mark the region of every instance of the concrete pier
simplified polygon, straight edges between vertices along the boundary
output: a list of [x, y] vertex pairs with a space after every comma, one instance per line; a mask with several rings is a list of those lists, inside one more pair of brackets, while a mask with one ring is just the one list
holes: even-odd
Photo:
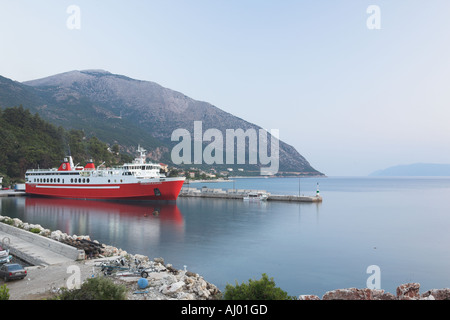
[[84, 259], [84, 251], [78, 249], [55, 240], [3, 223], [0, 223], [0, 245], [5, 249], [9, 249], [11, 255], [15, 256], [33, 265], [37, 265], [46, 266]]
[[256, 190], [238, 189], [234, 190], [230, 189], [226, 190], [213, 188], [200, 188], [202, 189], [187, 187], [183, 187], [180, 193], [179, 197], [191, 197], [208, 198], [231, 199], [238, 199], [242, 200], [248, 193], [266, 193], [268, 196], [267, 201], [277, 201], [300, 202], [322, 202], [322, 196], [307, 196], [285, 195], [273, 195], [269, 193], [264, 190]]
[[0, 197], [11, 197], [24, 196], [27, 194], [23, 191], [17, 191], [13, 189], [8, 189], [10, 190], [0, 190]]

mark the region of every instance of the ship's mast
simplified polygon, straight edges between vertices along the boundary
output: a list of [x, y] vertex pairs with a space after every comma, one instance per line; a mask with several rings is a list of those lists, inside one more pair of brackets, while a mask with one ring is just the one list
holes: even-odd
[[145, 163], [146, 153], [147, 150], [146, 150], [139, 145], [138, 144], [138, 148], [137, 150], [139, 153], [140, 154], [140, 158], [137, 158], [137, 160], [140, 160], [140, 163]]

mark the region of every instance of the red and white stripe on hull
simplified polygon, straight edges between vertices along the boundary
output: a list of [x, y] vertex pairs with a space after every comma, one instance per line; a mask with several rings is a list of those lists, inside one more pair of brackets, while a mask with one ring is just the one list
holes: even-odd
[[78, 199], [113, 200], [162, 200], [175, 201], [178, 197], [185, 179], [172, 179], [168, 178], [163, 181], [153, 182], [147, 182], [110, 184], [106, 185], [102, 184], [59, 184], [37, 183], [27, 183], [25, 192], [29, 194], [50, 197]]

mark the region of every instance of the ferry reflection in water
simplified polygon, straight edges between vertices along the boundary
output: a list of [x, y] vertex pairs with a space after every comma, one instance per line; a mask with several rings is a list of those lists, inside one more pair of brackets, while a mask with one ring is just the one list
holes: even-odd
[[37, 220], [45, 228], [52, 230], [59, 230], [70, 235], [89, 235], [92, 240], [97, 240], [101, 243], [114, 246], [135, 253], [133, 249], [146, 248], [146, 252], [152, 246], [157, 246], [167, 232], [173, 237], [184, 237], [184, 219], [176, 204], [147, 202], [117, 202], [86, 200], [77, 200], [31, 197], [26, 197], [23, 220], [30, 223]]

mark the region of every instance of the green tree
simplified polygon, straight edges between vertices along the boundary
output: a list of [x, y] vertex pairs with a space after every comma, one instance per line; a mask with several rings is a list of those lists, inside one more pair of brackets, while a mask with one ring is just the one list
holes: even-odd
[[249, 279], [249, 282], [240, 284], [236, 281], [236, 285], [227, 284], [225, 288], [224, 297], [225, 300], [293, 300], [296, 298], [289, 295], [284, 291], [276, 286], [273, 278], [268, 278], [267, 274], [263, 273], [261, 280], [255, 280]]
[[[83, 165], [92, 158], [98, 165], [103, 162], [108, 166], [120, 164], [126, 162], [131, 162], [132, 156], [108, 152], [108, 145], [95, 137], [87, 137], [83, 130], [74, 130], [66, 131], [61, 126], [57, 127], [45, 121], [37, 114], [31, 114], [29, 110], [19, 107], [0, 109], [0, 171], [4, 178], [4, 185], [8, 182], [13, 183], [24, 179], [25, 173], [28, 169], [40, 168], [44, 169], [58, 167], [65, 156], [71, 155], [76, 163]], [[116, 145], [112, 147], [113, 152], [118, 152], [120, 146]]]

